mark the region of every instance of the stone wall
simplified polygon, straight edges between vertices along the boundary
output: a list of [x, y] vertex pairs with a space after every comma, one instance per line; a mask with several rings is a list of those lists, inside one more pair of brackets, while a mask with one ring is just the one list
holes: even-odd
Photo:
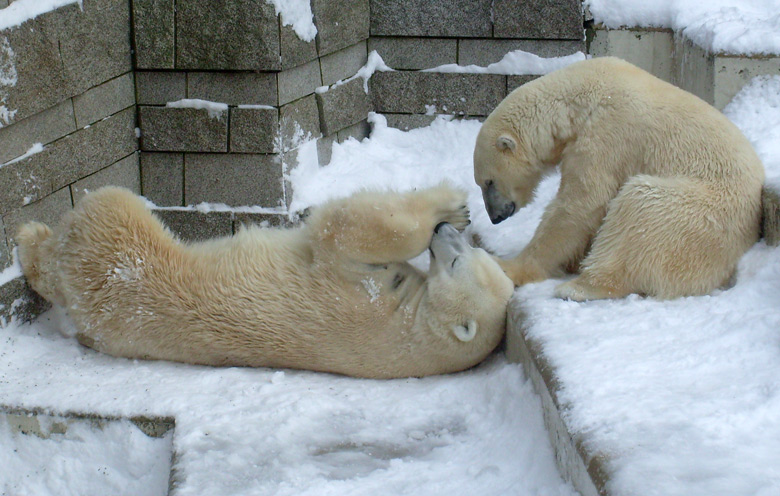
[[[453, 0], [310, 0], [317, 35], [310, 41], [304, 41], [265, 0], [186, 0], [82, 0], [0, 32], [0, 165], [0, 269], [11, 266], [14, 232], [21, 222], [34, 219], [53, 224], [87, 191], [108, 184], [122, 185], [142, 194], [158, 206], [157, 214], [184, 239], [200, 239], [233, 233], [242, 222], [287, 223], [291, 192], [284, 175], [295, 163], [299, 146], [315, 138], [320, 164], [328, 163], [333, 143], [369, 136], [368, 112], [385, 113], [391, 126], [409, 128], [429, 124], [438, 113], [483, 118], [515, 87], [534, 77], [421, 71], [445, 64], [486, 66], [518, 48], [548, 57], [584, 51], [583, 21], [580, 0]], [[37, 303], [18, 276], [3, 286], [0, 278], [0, 318], [21, 301]], [[394, 71], [373, 74], [366, 91], [362, 78], [352, 78], [375, 50]], [[225, 204], [227, 208], [206, 211], [189, 208], [202, 202]], [[21, 308], [15, 313], [36, 314], [41, 308]]]
[[[128, 0], [83, 0], [82, 7], [72, 4], [0, 32], [0, 225], [0, 270], [10, 266], [14, 232], [21, 223], [33, 219], [55, 223], [85, 191], [106, 183], [122, 185], [140, 192], [135, 113], [134, 78], [132, 70]], [[16, 312], [38, 312], [41, 302], [33, 298], [17, 300], [27, 292], [20, 278], [0, 287], [0, 315], [7, 315], [16, 301], [17, 308], [22, 301], [32, 304], [32, 309], [23, 304]], [[42, 145], [42, 151], [23, 158], [36, 144]]]

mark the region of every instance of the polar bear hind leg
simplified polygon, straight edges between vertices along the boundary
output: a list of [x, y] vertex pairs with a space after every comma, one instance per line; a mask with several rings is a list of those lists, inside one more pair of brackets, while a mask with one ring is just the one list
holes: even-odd
[[729, 219], [728, 205], [723, 209], [724, 202], [713, 196], [712, 190], [703, 182], [693, 178], [638, 175], [629, 179], [610, 203], [604, 220], [593, 241], [592, 249], [583, 262], [581, 274], [576, 278], [560, 285], [556, 290], [556, 296], [581, 301], [595, 299], [618, 298], [635, 293], [666, 299], [687, 295], [705, 294], [726, 283], [731, 276], [739, 256], [740, 234], [729, 231], [729, 226], [740, 223]]

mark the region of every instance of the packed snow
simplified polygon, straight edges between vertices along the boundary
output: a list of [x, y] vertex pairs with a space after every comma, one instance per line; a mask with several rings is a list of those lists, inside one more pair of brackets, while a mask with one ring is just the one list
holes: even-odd
[[6, 7], [0, 10], [0, 31], [13, 27], [19, 26], [26, 21], [45, 13], [67, 5], [74, 4], [82, 5], [82, 0], [15, 0]]
[[183, 99], [165, 103], [167, 108], [188, 108], [207, 111], [210, 118], [219, 118], [229, 109], [228, 104], [199, 99]]
[[635, 27], [669, 28], [682, 33], [698, 45], [714, 53], [757, 55], [780, 55], [780, 0], [711, 0], [704, 2], [689, 0], [656, 0], [649, 2], [645, 0], [585, 0], [584, 4], [593, 16], [594, 21], [608, 28]]

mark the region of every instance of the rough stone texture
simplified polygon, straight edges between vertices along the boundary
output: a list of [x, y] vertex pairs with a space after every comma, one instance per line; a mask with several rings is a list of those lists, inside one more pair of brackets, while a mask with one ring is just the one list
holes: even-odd
[[483, 116], [489, 114], [506, 95], [506, 77], [501, 75], [483, 74], [468, 74], [396, 71], [375, 73], [369, 81], [370, 89], [375, 111], [382, 113], [410, 113], [423, 114], [427, 112], [426, 106], [435, 106], [436, 113]]
[[672, 74], [672, 83], [711, 104], [714, 100], [714, 89], [713, 85], [714, 77], [713, 71], [714, 65], [714, 56], [696, 45], [686, 38], [675, 34], [673, 52], [674, 56]]
[[69, 187], [64, 187], [38, 201], [9, 212], [3, 216], [3, 221], [8, 237], [9, 242], [14, 245], [13, 238], [19, 227], [24, 223], [30, 221], [36, 221], [45, 223], [51, 227], [55, 226], [66, 212], [72, 208], [72, 201]]
[[45, 145], [76, 130], [75, 120], [72, 103], [69, 99], [63, 102], [32, 116], [0, 129], [0, 163], [4, 163], [23, 154], [35, 143], [41, 143]]
[[73, 98], [73, 104], [77, 127], [83, 127], [93, 123], [105, 117], [132, 106], [135, 104], [133, 73], [131, 72], [95, 87], [80, 95]]
[[306, 64], [284, 71], [278, 73], [278, 100], [280, 105], [284, 105], [307, 95], [314, 93], [315, 89], [322, 85], [319, 60], [315, 60]]
[[205, 213], [192, 210], [160, 209], [152, 210], [170, 230], [183, 241], [202, 241], [218, 237], [232, 235], [232, 217], [230, 212], [211, 212]]
[[673, 65], [672, 61], [673, 35], [671, 30], [641, 30], [637, 29], [625, 30], [621, 29], [615, 30], [595, 29], [592, 33], [592, 37], [589, 47], [589, 53], [595, 57], [614, 56], [621, 58], [635, 65], [668, 82], [672, 81]]
[[328, 55], [321, 58], [320, 62], [323, 85], [331, 85], [339, 81], [350, 77], [357, 73], [359, 69], [365, 65], [367, 61], [367, 45], [365, 41], [359, 43]]
[[51, 308], [51, 304], [42, 298], [29, 287], [23, 277], [19, 277], [10, 281], [4, 285], [0, 286], [0, 317], [8, 321], [13, 317], [23, 322], [30, 321], [42, 313]]
[[436, 117], [435, 115], [414, 114], [383, 114], [387, 121], [387, 126], [403, 130], [409, 130], [428, 126], [434, 121]]
[[320, 123], [322, 131], [325, 135], [329, 135], [365, 119], [367, 115], [372, 109], [370, 98], [365, 92], [362, 78], [357, 78], [348, 83], [333, 87], [328, 91], [316, 94], [316, 97], [320, 115]]
[[762, 219], [762, 234], [768, 246], [778, 246], [780, 243], [780, 188], [769, 186], [765, 186], [762, 191], [763, 218]]
[[169, 102], [178, 101], [187, 97], [187, 74], [183, 72], [141, 71], [135, 71], [136, 97], [138, 105], [164, 105]]
[[137, 69], [174, 69], [175, 41], [175, 5], [174, 0], [133, 0], [133, 20], [135, 43], [135, 60]]
[[184, 176], [184, 155], [180, 153], [154, 153], [140, 152], [141, 181], [141, 192], [148, 199], [159, 206], [184, 206], [183, 180]]
[[722, 110], [744, 86], [752, 81], [755, 77], [763, 75], [780, 76], [780, 57], [747, 57], [729, 56], [719, 54], [714, 56], [713, 67], [713, 98], [712, 103], [715, 108]]
[[320, 166], [327, 165], [330, 161], [332, 157], [332, 146], [335, 141], [336, 143], [337, 136], [333, 136], [323, 137], [317, 140], [317, 145], [318, 163]]
[[71, 194], [74, 205], [87, 193], [108, 185], [125, 187], [137, 194], [141, 193], [140, 182], [140, 175], [138, 157], [138, 153], [134, 153], [99, 171], [76, 182], [71, 185]]
[[340, 1], [326, 0], [310, 0], [318, 31], [316, 38], [319, 56], [324, 56], [369, 38], [370, 14], [369, 2], [365, 0], [344, 0]]
[[223, 203], [233, 206], [251, 206], [276, 207], [283, 201], [282, 168], [277, 156], [258, 154], [185, 154], [185, 204], [192, 205], [203, 202], [214, 203]]
[[278, 119], [278, 110], [274, 108], [239, 108], [230, 109], [230, 151], [238, 153], [273, 153], [277, 151], [277, 138], [279, 134]]
[[580, 0], [525, 0], [521, 2], [514, 0], [493, 0], [493, 16], [494, 20], [493, 35], [498, 38], [523, 38], [564, 39], [579, 40], [583, 38], [583, 29], [584, 19]]
[[176, 3], [176, 68], [184, 69], [219, 70], [281, 70], [279, 24], [273, 4], [252, 0], [235, 0], [227, 2], [217, 2], [210, 0], [190, 0]]
[[280, 133], [281, 137], [282, 151], [287, 151], [296, 148], [306, 141], [319, 137], [321, 134], [320, 121], [317, 103], [314, 95], [310, 95], [304, 98], [280, 108]]
[[458, 65], [472, 65], [485, 66], [500, 61], [507, 53], [517, 50], [533, 53], [541, 57], [547, 58], [563, 56], [586, 50], [584, 39], [576, 40], [509, 40], [505, 39], [499, 40], [466, 39], [458, 41]]
[[26, 159], [0, 168], [0, 187], [5, 193], [0, 196], [0, 213], [38, 200], [63, 187], [97, 171], [129, 155], [137, 150], [137, 141], [135, 137], [135, 113], [133, 108], [129, 108], [95, 124], [54, 142], [48, 146], [41, 152]]
[[233, 225], [233, 230], [236, 232], [245, 226], [249, 226], [256, 225], [262, 227], [288, 227], [293, 224], [285, 213], [255, 213], [237, 212], [234, 214]]
[[138, 106], [139, 122], [142, 134], [141, 141], [141, 149], [145, 151], [181, 151], [204, 152], [227, 152], [228, 112], [224, 111], [218, 117], [211, 117], [206, 109]]
[[71, 95], [79, 94], [90, 88], [132, 70], [130, 30], [130, 8], [127, 0], [82, 0], [83, 12], [77, 6], [74, 16], [70, 20], [67, 16], [59, 17], [61, 24], [60, 50], [65, 71], [72, 85]]
[[517, 88], [528, 82], [538, 78], [541, 76], [533, 75], [525, 75], [521, 76], [507, 76], [507, 95]]
[[343, 143], [343, 142], [353, 138], [361, 142], [365, 138], [369, 137], [371, 130], [371, 128], [367, 120], [364, 120], [338, 131], [337, 138], [338, 143]]
[[278, 98], [277, 91], [277, 79], [274, 73], [236, 72], [192, 72], [187, 74], [187, 97], [223, 103], [234, 106], [247, 104], [256, 105], [277, 105]]
[[372, 36], [413, 36], [436, 37], [490, 37], [492, 33], [491, 16], [491, 8], [492, 0], [462, 0], [442, 1], [420, 0], [370, 0], [371, 22], [370, 31]]
[[291, 26], [282, 26], [280, 31], [281, 69], [286, 70], [296, 66], [301, 65], [316, 59], [318, 55], [316, 45], [316, 41], [307, 42], [300, 39]]
[[72, 18], [67, 12], [72, 11], [74, 16], [79, 7], [74, 5], [64, 7], [55, 12], [50, 12], [25, 22], [22, 26], [4, 30], [0, 39], [0, 62], [3, 67], [15, 67], [16, 83], [12, 87], [0, 86], [0, 104], [14, 115], [0, 115], [0, 124], [4, 125], [24, 119], [65, 100], [70, 96], [70, 82], [63, 66], [59, 50], [59, 32], [56, 20], [58, 16], [65, 15]]
[[0, 217], [0, 272], [12, 264], [12, 259], [6, 237], [9, 233], [5, 231], [4, 223], [2, 221], [2, 217]]
[[457, 63], [458, 47], [458, 39], [407, 37], [371, 37], [368, 43], [369, 51], [377, 51], [387, 65], [392, 68], [400, 70], [418, 70], [431, 68], [446, 64], [452, 64]]

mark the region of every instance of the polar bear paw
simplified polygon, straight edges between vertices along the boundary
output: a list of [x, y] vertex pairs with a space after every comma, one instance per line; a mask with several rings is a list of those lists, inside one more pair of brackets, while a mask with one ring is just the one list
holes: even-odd
[[559, 298], [564, 299], [581, 302], [591, 300], [619, 298], [626, 296], [627, 292], [605, 287], [597, 286], [593, 285], [586, 281], [581, 276], [557, 286], [554, 291], [555, 296]]
[[467, 202], [467, 195], [464, 191], [444, 185], [430, 190], [431, 198], [437, 206], [438, 223], [445, 222], [450, 224], [461, 232], [470, 224], [470, 213]]

